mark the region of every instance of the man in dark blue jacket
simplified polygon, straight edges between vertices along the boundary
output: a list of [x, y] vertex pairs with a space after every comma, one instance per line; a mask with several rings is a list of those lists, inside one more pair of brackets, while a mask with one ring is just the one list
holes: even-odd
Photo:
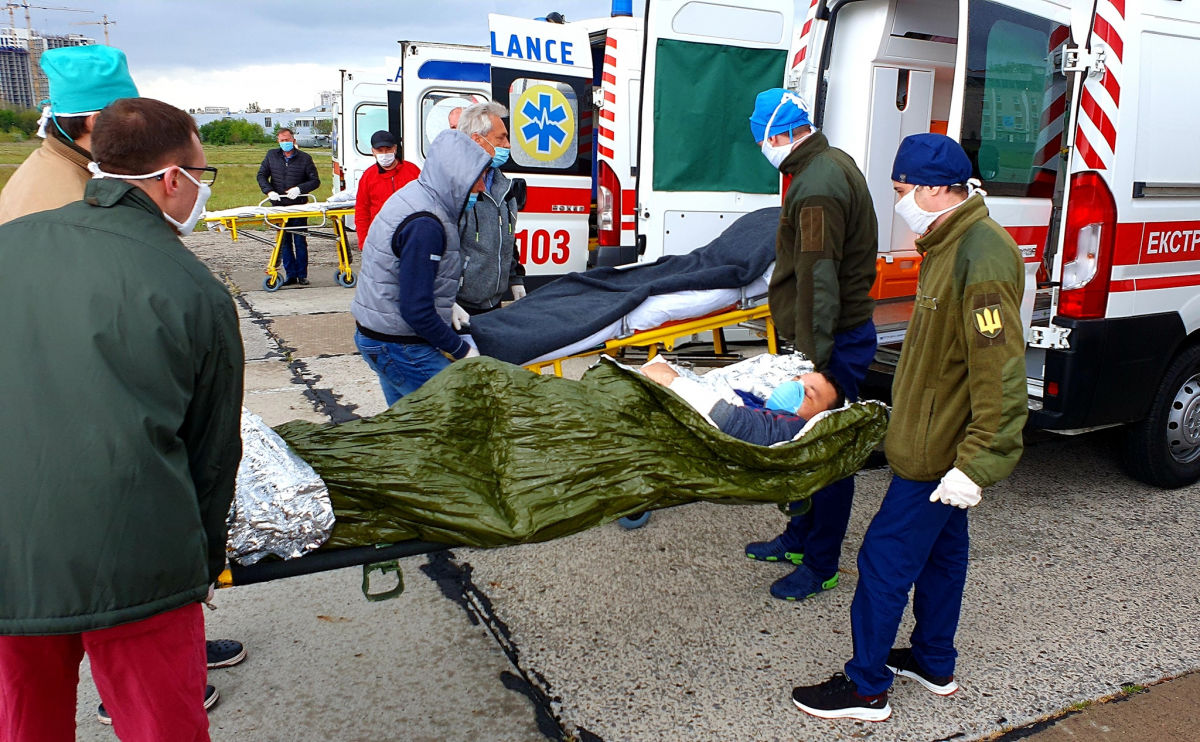
[[[306, 203], [304, 196], [320, 187], [320, 179], [311, 156], [295, 147], [294, 133], [289, 128], [281, 128], [276, 136], [279, 148], [268, 151], [257, 174], [258, 186], [274, 205], [286, 206]], [[283, 266], [286, 276], [283, 285], [308, 285], [307, 271], [308, 259], [306, 236], [301, 228], [307, 226], [308, 218], [293, 218], [285, 221], [281, 249]]]
[[772, 393], [764, 407], [734, 405], [721, 398], [711, 389], [692, 380], [680, 376], [667, 363], [650, 363], [641, 368], [642, 373], [652, 380], [669, 388], [680, 396], [724, 433], [752, 444], [767, 446], [793, 439], [816, 414], [840, 407], [845, 403], [845, 395], [837, 381], [828, 373], [816, 372], [798, 376], [778, 386]]

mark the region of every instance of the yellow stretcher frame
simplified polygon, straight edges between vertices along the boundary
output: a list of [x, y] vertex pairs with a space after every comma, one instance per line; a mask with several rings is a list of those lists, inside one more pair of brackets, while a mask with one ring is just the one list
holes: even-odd
[[623, 348], [636, 347], [647, 347], [649, 360], [658, 354], [660, 344], [664, 351], [672, 351], [678, 339], [704, 332], [712, 332], [714, 353], [725, 353], [724, 339], [721, 331], [725, 328], [756, 320], [764, 320], [766, 337], [769, 353], [776, 354], [778, 349], [775, 327], [767, 302], [750, 308], [732, 310], [638, 332], [626, 337], [606, 341], [604, 345], [582, 352], [558, 358], [526, 364], [524, 368], [539, 374], [547, 367], [552, 367], [555, 376], [563, 376], [563, 363], [568, 360], [605, 354], [614, 355]]
[[[263, 282], [263, 288], [269, 292], [277, 291], [284, 283], [278, 270], [284, 232], [304, 230], [308, 236], [336, 241], [338, 266], [333, 279], [338, 285], [348, 288], [353, 288], [357, 281], [357, 276], [353, 269], [344, 219], [354, 214], [354, 204], [339, 208], [298, 210], [269, 214], [222, 214], [203, 217], [207, 224], [218, 224], [230, 233], [232, 241], [236, 242], [239, 238], [239, 227], [264, 225], [277, 231], [273, 239], [268, 239], [250, 231], [243, 231], [244, 237], [273, 246], [267, 266], [264, 270], [266, 277]], [[292, 218], [318, 218], [322, 220], [319, 225], [287, 228], [283, 225]], [[333, 235], [311, 230], [324, 228], [328, 223]], [[268, 202], [262, 201], [259, 207]]]

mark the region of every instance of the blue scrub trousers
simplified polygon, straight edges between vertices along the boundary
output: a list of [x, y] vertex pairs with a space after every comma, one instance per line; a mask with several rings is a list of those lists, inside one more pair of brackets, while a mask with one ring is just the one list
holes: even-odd
[[855, 682], [860, 695], [883, 694], [893, 683], [893, 674], [885, 665], [894, 641], [913, 586], [913, 610], [916, 622], [910, 641], [917, 664], [934, 676], [953, 676], [957, 653], [954, 644], [966, 577], [969, 547], [967, 510], [928, 500], [940, 482], [917, 482], [894, 476], [879, 510], [867, 530], [858, 558], [859, 578], [851, 609], [854, 656], [845, 666], [846, 676]]
[[[806, 513], [791, 518], [785, 533], [788, 541], [804, 554], [804, 563], [820, 580], [827, 580], [837, 572], [842, 544], [848, 525], [854, 493], [854, 478], [851, 476], [833, 483], [814, 494], [810, 499], [811, 506]], [[857, 401], [859, 389], [875, 356], [877, 340], [875, 326], [871, 319], [862, 325], [834, 336], [834, 346], [827, 370], [843, 387], [848, 401]]]

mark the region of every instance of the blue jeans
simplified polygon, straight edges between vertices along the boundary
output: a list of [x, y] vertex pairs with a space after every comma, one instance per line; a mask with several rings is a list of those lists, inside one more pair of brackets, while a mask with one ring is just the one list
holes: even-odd
[[281, 257], [286, 278], [307, 278], [308, 257], [307, 244], [307, 239], [304, 233], [299, 231], [290, 231], [290, 228], [304, 226], [307, 222], [307, 218], [302, 219], [289, 219], [284, 223], [285, 230], [282, 237], [281, 250]]
[[[837, 573], [842, 544], [848, 525], [854, 493], [854, 480], [851, 476], [833, 483], [812, 495], [810, 499], [811, 506], [806, 513], [791, 518], [786, 531], [787, 540], [792, 544], [794, 549], [804, 554], [804, 565], [823, 581]], [[859, 388], [875, 355], [877, 340], [873, 321], [869, 320], [861, 326], [834, 336], [834, 346], [827, 370], [843, 387], [848, 401], [857, 401]]]
[[966, 578], [969, 546], [967, 510], [928, 500], [940, 482], [917, 482], [894, 476], [879, 510], [867, 530], [858, 558], [859, 579], [851, 607], [854, 656], [845, 666], [845, 674], [856, 683], [860, 695], [876, 695], [890, 688], [894, 675], [886, 667], [886, 659], [895, 639], [908, 599], [909, 590], [913, 588], [913, 610], [916, 621], [910, 640], [915, 660], [927, 672], [935, 676], [953, 675], [957, 654], [954, 644]]
[[440, 371], [450, 365], [451, 360], [432, 346], [424, 343], [389, 343], [368, 338], [356, 330], [354, 343], [370, 368], [377, 374], [387, 403], [389, 407], [402, 397], [413, 392]]

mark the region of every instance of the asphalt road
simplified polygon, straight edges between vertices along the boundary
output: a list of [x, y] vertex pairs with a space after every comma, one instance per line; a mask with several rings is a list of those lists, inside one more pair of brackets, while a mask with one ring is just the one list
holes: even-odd
[[[1168, 493], [1132, 482], [1116, 466], [1110, 436], [1059, 437], [1034, 434], [1013, 477], [989, 490], [971, 516], [971, 563], [958, 641], [960, 693], [939, 699], [907, 679], [893, 686], [893, 719], [879, 724], [819, 721], [803, 715], [790, 704], [790, 688], [837, 672], [850, 654], [849, 607], [856, 579], [855, 554], [889, 481], [884, 468], [861, 472], [837, 589], [798, 604], [773, 600], [766, 589], [786, 568], [744, 559], [744, 542], [773, 536], [784, 522], [772, 506], [691, 505], [655, 513], [645, 528], [628, 532], [612, 524], [549, 543], [492, 550], [455, 549], [401, 560], [407, 591], [395, 601], [368, 603], [360, 594], [361, 570], [355, 568], [221, 591], [207, 619], [209, 636], [243, 640], [250, 656], [242, 665], [209, 673], [223, 698], [210, 715], [214, 740], [853, 740], [933, 740], [989, 738], [1116, 692], [1126, 683], [1147, 684], [1200, 668], [1196, 576], [1200, 571], [1200, 485]], [[384, 409], [377, 381], [354, 352], [348, 306], [352, 291], [334, 286], [332, 250], [313, 249], [312, 287], [264, 293], [260, 286], [265, 248], [203, 233], [188, 241], [236, 295], [247, 353], [247, 406], [273, 424], [296, 418], [334, 422]], [[84, 664], [80, 689], [79, 740], [108, 740], [113, 733], [93, 720], [97, 697]]]

